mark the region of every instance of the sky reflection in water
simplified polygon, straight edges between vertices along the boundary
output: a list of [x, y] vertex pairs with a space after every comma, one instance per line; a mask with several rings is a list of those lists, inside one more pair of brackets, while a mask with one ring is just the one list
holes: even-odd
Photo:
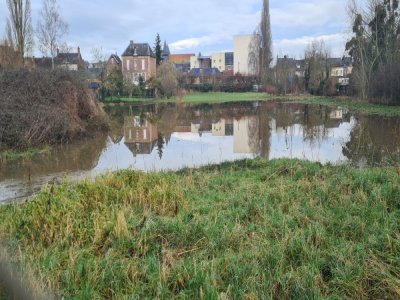
[[284, 158], [296, 158], [327, 163], [348, 163], [360, 167], [379, 165], [392, 161], [399, 161], [400, 155], [399, 139], [400, 135], [400, 119], [356, 114], [343, 109], [292, 103], [272, 102], [208, 105], [195, 105], [156, 104], [144, 106], [115, 106], [105, 108], [112, 121], [112, 130], [109, 136], [101, 136], [74, 144], [56, 148], [50, 153], [31, 160], [5, 164], [0, 167], [0, 201], [23, 197], [37, 191], [41, 185], [58, 178], [66, 176], [71, 179], [90, 177], [109, 171], [130, 168], [148, 171], [163, 170], [176, 170], [185, 167], [193, 167], [260, 156], [267, 159]]

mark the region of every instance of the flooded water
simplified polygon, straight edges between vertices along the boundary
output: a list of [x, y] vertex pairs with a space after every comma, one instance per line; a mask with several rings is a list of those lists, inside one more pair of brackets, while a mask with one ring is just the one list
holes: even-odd
[[112, 122], [112, 129], [109, 134], [73, 144], [55, 148], [51, 152], [31, 159], [0, 165], [0, 202], [11, 201], [29, 196], [46, 183], [59, 181], [65, 177], [72, 180], [90, 177], [109, 171], [130, 168], [148, 171], [167, 170], [176, 170], [185, 167], [194, 167], [246, 158], [263, 157], [267, 159], [284, 158], [297, 158], [326, 163], [347, 163], [357, 167], [376, 166], [400, 161], [400, 118], [364, 115], [339, 108], [303, 104], [274, 102], [255, 102], [211, 105], [158, 104], [131, 106], [111, 106], [105, 108]]

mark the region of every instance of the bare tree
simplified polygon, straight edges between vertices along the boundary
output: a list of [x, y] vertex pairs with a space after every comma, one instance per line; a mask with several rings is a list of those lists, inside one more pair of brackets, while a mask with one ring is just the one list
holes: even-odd
[[158, 67], [157, 72], [157, 78], [160, 82], [162, 95], [168, 98], [172, 97], [176, 92], [178, 88], [177, 73], [175, 67], [172, 63], [168, 62], [164, 62]]
[[33, 32], [31, 22], [31, 11], [30, 0], [6, 0], [9, 11], [9, 17], [7, 21], [6, 28], [6, 33], [9, 44], [17, 50], [22, 60], [24, 60], [25, 56], [30, 53], [33, 48]]
[[313, 94], [324, 94], [326, 85], [328, 81], [330, 74], [330, 65], [328, 59], [330, 55], [328, 50], [326, 49], [325, 44], [323, 40], [313, 40], [307, 47], [305, 54], [305, 62], [306, 66], [305, 75], [305, 86], [306, 90]]
[[95, 47], [90, 50], [90, 51], [92, 62], [100, 65], [104, 65], [105, 63], [106, 58], [103, 51], [103, 49], [100, 45], [100, 47]]
[[39, 48], [42, 53], [47, 56], [49, 53], [52, 59], [52, 67], [54, 70], [54, 59], [57, 54], [57, 49], [60, 45], [60, 41], [64, 35], [68, 32], [68, 24], [63, 21], [60, 15], [57, 0], [43, 0], [43, 7], [40, 14], [41, 19], [39, 21], [37, 25], [37, 36], [39, 43]]
[[253, 34], [253, 38], [250, 44], [249, 49], [249, 56], [248, 61], [251, 72], [255, 74], [259, 74], [261, 84], [267, 83], [271, 76], [270, 71], [270, 65], [272, 61], [272, 36], [270, 20], [269, 4], [269, 0], [263, 0], [263, 5], [260, 24]]

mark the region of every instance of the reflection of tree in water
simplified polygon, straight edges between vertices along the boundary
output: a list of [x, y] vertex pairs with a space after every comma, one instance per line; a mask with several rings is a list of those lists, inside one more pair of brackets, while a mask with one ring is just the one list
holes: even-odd
[[160, 133], [158, 133], [157, 144], [157, 150], [160, 160], [162, 159], [163, 151], [164, 146], [165, 142], [163, 135]]
[[389, 164], [395, 162], [400, 162], [400, 118], [388, 118], [377, 116], [371, 116], [359, 115], [356, 124], [350, 134], [350, 140], [343, 148], [342, 152], [350, 161], [353, 165], [362, 166], [373, 166], [385, 164]]
[[97, 164], [101, 154], [107, 146], [107, 136], [103, 135], [100, 135], [94, 138], [83, 140], [73, 144], [69, 144], [53, 148], [48, 154], [43, 154], [30, 159], [9, 163], [1, 166], [0, 179], [1, 180], [8, 178], [20, 179], [25, 178], [29, 173], [32, 177], [49, 175], [64, 172], [88, 171], [93, 169]]
[[270, 149], [270, 144], [271, 132], [269, 114], [268, 110], [264, 107], [260, 106], [257, 110], [256, 115], [249, 120], [248, 125], [249, 146], [253, 154], [260, 156], [266, 159], [269, 159]]
[[277, 128], [281, 128], [285, 131], [287, 136], [292, 137], [295, 133], [295, 125], [299, 125], [303, 139], [313, 145], [320, 144], [327, 139], [334, 128], [338, 128], [343, 122], [350, 122], [349, 114], [341, 109], [337, 109], [319, 105], [297, 104], [294, 103], [289, 105], [288, 104], [280, 103], [273, 108], [270, 114], [273, 119], [275, 119]]

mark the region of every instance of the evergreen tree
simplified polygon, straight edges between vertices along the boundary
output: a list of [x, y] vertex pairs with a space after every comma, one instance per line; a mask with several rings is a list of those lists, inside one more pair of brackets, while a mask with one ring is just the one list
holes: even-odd
[[155, 51], [156, 61], [156, 65], [159, 66], [162, 60], [162, 51], [160, 35], [158, 34], [157, 34], [155, 42], [154, 53]]

